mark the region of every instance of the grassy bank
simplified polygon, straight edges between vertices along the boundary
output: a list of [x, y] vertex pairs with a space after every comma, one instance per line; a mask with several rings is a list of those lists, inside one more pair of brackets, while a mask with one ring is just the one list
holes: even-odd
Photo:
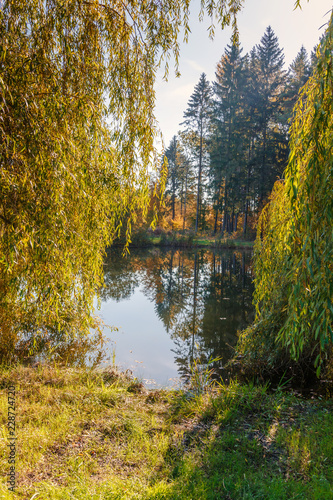
[[[149, 231], [145, 228], [138, 228], [132, 232], [130, 247], [164, 246], [168, 247], [187, 248], [205, 247], [216, 248], [253, 248], [254, 242], [254, 238], [249, 237], [246, 241], [240, 234], [236, 233], [223, 237], [208, 232], [195, 234], [195, 232], [190, 230], [183, 231], [167, 230], [158, 227], [155, 231]], [[125, 237], [123, 236], [113, 242], [113, 246], [125, 246]]]
[[333, 499], [333, 406], [331, 400], [308, 399], [279, 390], [271, 393], [266, 389], [233, 383], [197, 396], [190, 392], [146, 391], [139, 382], [113, 370], [101, 372], [78, 369], [45, 367], [29, 368], [17, 367], [10, 369], [2, 369], [0, 373], [1, 398], [0, 403], [1, 415], [0, 468], [5, 474], [8, 469], [7, 386], [14, 385], [16, 389], [16, 459], [17, 489], [15, 494], [8, 492], [5, 477], [1, 476], [0, 497], [5, 500], [11, 498], [30, 499], [106, 499], [265, 499]]
[[167, 246], [193, 248], [199, 247], [222, 248], [253, 248], [254, 242], [231, 238], [218, 238], [206, 236], [198, 236], [196, 237], [179, 234], [168, 234], [170, 235], [156, 236], [147, 236], [147, 243], [156, 246]]

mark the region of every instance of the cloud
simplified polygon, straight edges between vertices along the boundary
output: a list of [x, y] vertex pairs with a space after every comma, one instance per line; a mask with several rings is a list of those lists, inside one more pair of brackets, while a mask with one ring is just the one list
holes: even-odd
[[185, 62], [187, 64], [193, 69], [196, 71], [201, 72], [199, 73], [205, 72], [205, 68], [199, 64], [195, 61], [190, 59], [186, 59]]
[[193, 92], [194, 87], [197, 82], [195, 79], [186, 78], [186, 81], [181, 82], [181, 79], [173, 79], [167, 82], [161, 80], [157, 82], [155, 86], [158, 96], [157, 104], [165, 105], [167, 103], [168, 110], [170, 113], [170, 99], [178, 101], [183, 99], [187, 100]]
[[190, 84], [185, 84], [177, 87], [171, 90], [170, 91], [170, 95], [171, 97], [175, 97], [188, 98], [193, 92], [195, 83], [188, 83]]

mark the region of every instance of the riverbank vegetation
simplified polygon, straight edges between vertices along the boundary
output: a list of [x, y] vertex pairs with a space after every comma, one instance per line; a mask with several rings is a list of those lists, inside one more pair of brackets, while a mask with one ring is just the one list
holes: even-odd
[[[17, 431], [17, 492], [13, 494], [7, 490], [6, 479], [3, 475], [0, 480], [0, 494], [4, 500], [29, 498], [69, 500], [74, 498], [103, 500], [128, 499], [252, 499], [318, 499], [331, 498], [333, 494], [333, 455], [332, 442], [333, 422], [332, 401], [319, 398], [305, 399], [298, 394], [285, 391], [282, 386], [273, 391], [266, 387], [247, 385], [232, 382], [228, 387], [222, 384], [205, 392], [189, 388], [173, 391], [157, 390], [148, 392], [139, 381], [111, 369], [100, 371], [39, 365], [33, 368], [19, 366], [0, 369], [0, 388], [1, 427], [6, 429], [7, 385], [15, 385], [18, 403], [16, 409]], [[1, 470], [6, 470], [6, 430], [0, 442]]]
[[[142, 248], [152, 246], [183, 248], [188, 248], [209, 247], [213, 249], [222, 248], [254, 248], [254, 241], [244, 239], [236, 233], [223, 237], [215, 235], [210, 232], [202, 232], [195, 234], [195, 232], [190, 230], [183, 231], [167, 230], [159, 227], [154, 230], [147, 230], [147, 227], [142, 227], [133, 230], [128, 247]], [[120, 238], [114, 242], [113, 247], [124, 248], [124, 239]]]
[[236, 234], [243, 238], [254, 239], [258, 217], [270, 194], [276, 180], [282, 177], [288, 161], [289, 149], [289, 123], [299, 91], [311, 75], [316, 61], [316, 50], [311, 55], [311, 61], [303, 46], [286, 72], [284, 65], [284, 54], [273, 31], [269, 25], [258, 44], [247, 54], [242, 54], [241, 41], [229, 43], [217, 65], [215, 82], [210, 83], [203, 72], [190, 98], [184, 114], [183, 130], [173, 137], [165, 152], [168, 162], [165, 209], [161, 211], [159, 225], [170, 230], [181, 230], [190, 229], [196, 233], [206, 231], [222, 236]]
[[[291, 391], [232, 381], [199, 392], [188, 386], [185, 390], [148, 392], [139, 381], [113, 370], [101, 371], [43, 365], [24, 367], [11, 364], [13, 352], [22, 351], [27, 363], [36, 352], [66, 352], [68, 363], [75, 362], [79, 344], [91, 348], [91, 328], [96, 329], [96, 342], [102, 342], [100, 323], [94, 316], [95, 291], [102, 289], [105, 248], [121, 233], [129, 245], [133, 227], [140, 229], [148, 217], [155, 224], [159, 213], [163, 233], [147, 236], [173, 239], [176, 231], [193, 230], [193, 234], [177, 234], [184, 243], [205, 244], [218, 233], [229, 241], [239, 233], [250, 240], [258, 226], [254, 257], [256, 320], [241, 334], [234, 361], [249, 378], [280, 376], [291, 366], [321, 378], [322, 384], [332, 380], [333, 255], [332, 164], [333, 26], [332, 17], [310, 65], [303, 48], [286, 74], [282, 67], [283, 55], [272, 29], [268, 27], [259, 45], [243, 57], [236, 31], [219, 64], [213, 93], [203, 73], [184, 113], [186, 130], [174, 138], [165, 152], [169, 166], [158, 158], [154, 140], [157, 135], [154, 113], [154, 82], [159, 61], [172, 53], [177, 67], [180, 29], [188, 34], [189, 1], [152, 2], [148, 10], [146, 2], [34, 2], [27, 0], [4, 2], [0, 14], [0, 163], [0, 353], [3, 364], [0, 371], [2, 437], [0, 441], [2, 470], [7, 471], [7, 386], [14, 385], [17, 392], [17, 492], [8, 492], [5, 476], [0, 480], [2, 498], [65, 498], [163, 498], [167, 499], [324, 498], [333, 497], [332, 402], [319, 398], [305, 399]], [[241, 1], [201, 2], [211, 15], [214, 10], [221, 25], [235, 24]], [[196, 275], [193, 282], [193, 311], [197, 307]], [[165, 206], [160, 201], [166, 184]]]
[[[3, 118], [1, 127], [0, 310], [2, 346], [26, 346], [30, 354], [40, 345], [48, 348], [54, 344], [89, 335], [91, 328], [99, 329], [98, 319], [94, 317], [94, 297], [103, 280], [102, 266], [106, 247], [120, 233], [128, 245], [134, 228], [140, 230], [148, 216], [153, 224], [159, 214], [163, 232], [159, 238], [166, 243], [206, 245], [213, 233], [227, 239], [227, 246], [243, 232], [243, 239], [253, 236], [260, 213], [277, 177], [282, 174], [288, 158], [289, 118], [300, 88], [307, 81], [299, 98], [292, 126], [289, 161], [284, 180], [278, 181], [270, 204], [261, 217], [256, 249], [257, 322], [268, 335], [267, 347], [279, 353], [280, 346], [296, 360], [307, 351], [319, 371], [331, 353], [332, 315], [331, 156], [331, 23], [311, 64], [302, 48], [287, 73], [283, 68], [283, 54], [273, 30], [268, 26], [259, 44], [247, 55], [242, 55], [235, 22], [240, 3], [221, 1], [214, 6], [217, 19], [222, 25], [233, 23], [234, 35], [218, 65], [214, 93], [202, 74], [184, 113], [185, 132], [164, 151], [170, 165], [157, 161], [154, 140], [156, 129], [154, 118], [154, 82], [160, 54], [173, 53], [177, 66], [180, 28], [188, 32], [188, 2], [181, 1], [159, 10], [150, 10], [138, 1], [126, 7], [91, 3], [48, 2], [40, 8], [29, 0], [20, 3], [6, 2], [0, 16], [1, 108]], [[166, 183], [166, 203], [171, 209], [171, 230], [192, 230], [195, 234], [167, 234], [168, 215], [160, 200]], [[266, 343], [264, 336], [255, 356]], [[241, 347], [239, 352], [250, 353], [249, 349]], [[155, 165], [155, 175], [149, 169]]]
[[291, 133], [289, 162], [285, 174], [285, 180], [275, 184], [270, 201], [261, 214], [255, 248], [254, 266], [255, 270], [255, 300], [257, 312], [255, 323], [242, 334], [239, 345], [239, 351], [249, 363], [255, 366], [265, 365], [268, 371], [286, 369], [291, 362], [315, 366], [318, 377], [323, 369], [328, 377], [332, 377], [333, 305], [333, 219], [332, 132], [333, 128], [332, 113], [333, 72], [332, 65], [333, 41], [333, 24], [331, 19], [326, 34], [319, 47], [317, 54], [318, 61], [313, 74], [302, 90], [295, 108]]

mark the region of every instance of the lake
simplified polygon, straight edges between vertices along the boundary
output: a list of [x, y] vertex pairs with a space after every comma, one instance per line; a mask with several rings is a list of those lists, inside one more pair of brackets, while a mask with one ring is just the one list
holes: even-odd
[[118, 331], [104, 331], [109, 340], [110, 359], [114, 355], [116, 365], [122, 369], [129, 369], [148, 386], [172, 386], [181, 378], [187, 378], [191, 362], [197, 358], [204, 364], [210, 357], [222, 359], [214, 365], [223, 366], [231, 356], [237, 340], [237, 331], [242, 330], [254, 320], [254, 308], [252, 304], [253, 280], [251, 262], [252, 250], [209, 250], [205, 249], [187, 250], [166, 249], [153, 247], [148, 249], [132, 249], [129, 256], [123, 258], [119, 249], [110, 250], [104, 266], [105, 287], [102, 291], [102, 301], [99, 313], [106, 324], [118, 328]]

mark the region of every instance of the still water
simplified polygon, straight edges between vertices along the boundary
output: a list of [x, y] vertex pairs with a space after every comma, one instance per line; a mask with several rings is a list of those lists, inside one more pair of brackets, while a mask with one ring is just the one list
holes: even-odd
[[252, 302], [253, 285], [252, 280], [251, 251], [210, 250], [202, 249], [190, 251], [182, 250], [153, 248], [144, 250], [132, 249], [130, 255], [124, 258], [117, 249], [110, 251], [104, 267], [105, 277], [105, 287], [102, 292], [102, 303], [99, 313], [106, 324], [118, 328], [118, 331], [105, 332], [110, 341], [110, 352], [115, 354], [115, 364], [122, 369], [130, 369], [148, 385], [171, 386], [181, 377], [185, 377], [189, 372], [189, 366], [194, 359], [200, 359], [202, 363], [210, 358], [221, 357], [220, 365], [225, 364], [232, 354], [237, 338], [237, 331], [242, 330], [253, 321], [254, 313]]

